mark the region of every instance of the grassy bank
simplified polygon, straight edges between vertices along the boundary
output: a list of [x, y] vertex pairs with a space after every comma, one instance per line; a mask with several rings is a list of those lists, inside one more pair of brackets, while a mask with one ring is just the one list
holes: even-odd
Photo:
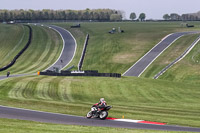
[[[32, 41], [28, 49], [24, 52], [13, 66], [6, 71], [11, 71], [11, 74], [28, 73], [35, 73], [38, 71], [44, 70], [46, 68], [55, 62], [59, 56], [63, 46], [62, 44], [62, 40], [59, 34], [51, 29], [37, 26], [32, 26], [33, 30], [33, 36]], [[5, 75], [6, 72], [2, 72], [0, 74], [3, 75], [1, 74]]]
[[186, 57], [174, 66], [168, 70], [165, 74], [160, 77], [160, 79], [168, 80], [173, 81], [186, 82], [196, 84], [200, 84], [200, 73], [199, 69], [200, 63], [200, 42], [199, 42]]
[[0, 68], [10, 63], [11, 61], [25, 45], [28, 40], [28, 28], [23, 26], [24, 25], [14, 25], [0, 24], [0, 47], [1, 45], [0, 52]]
[[[196, 40], [196, 38], [200, 35], [198, 34], [194, 35], [189, 35], [182, 37], [179, 39], [174, 43], [158, 57], [148, 68], [141, 76], [141, 77], [152, 78], [159, 72], [169, 64], [177, 58]], [[193, 69], [192, 67], [191, 70]]]
[[89, 77], [85, 78], [79, 77], [57, 77], [35, 76], [28, 76], [30, 77], [12, 78], [0, 82], [0, 100], [1, 104], [6, 105], [33, 109], [54, 112], [84, 116], [89, 110], [91, 105], [97, 102], [100, 97], [104, 97], [107, 101], [109, 105], [113, 105], [115, 107], [110, 112], [109, 116], [121, 118], [123, 114], [127, 118], [133, 119], [146, 120], [161, 122], [165, 122], [169, 124], [191, 126], [199, 127], [200, 123], [199, 108], [200, 110], [199, 86], [197, 85], [182, 83], [138, 78], [123, 78], [119, 79], [113, 78], [93, 78]]

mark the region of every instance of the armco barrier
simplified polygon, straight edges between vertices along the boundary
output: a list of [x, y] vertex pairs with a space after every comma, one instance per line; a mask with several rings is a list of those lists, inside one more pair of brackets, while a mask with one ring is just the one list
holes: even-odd
[[86, 37], [83, 50], [82, 53], [78, 66], [78, 67], [79, 72], [82, 68], [82, 66], [84, 59], [85, 55], [87, 46], [88, 45], [89, 35], [88, 33], [86, 36]]
[[1, 68], [0, 67], [0, 71], [3, 71], [9, 68], [13, 65], [14, 65], [17, 60], [29, 46], [31, 42], [32, 38], [32, 28], [28, 25], [24, 25], [27, 26], [29, 29], [29, 38], [27, 43], [23, 49], [19, 52], [9, 64]]
[[178, 58], [177, 58], [172, 62], [164, 68], [157, 74], [154, 76], [154, 79], [160, 78], [158, 77], [160, 76], [165, 72], [171, 67], [183, 58], [189, 53], [192, 49], [200, 40], [200, 36], [184, 51]]
[[82, 73], [74, 73], [70, 71], [61, 71], [61, 73], [57, 73], [52, 71], [47, 71], [45, 72], [40, 72], [40, 75], [56, 76], [88, 76], [103, 77], [113, 77], [120, 78], [121, 76], [121, 74], [115, 73], [98, 73], [98, 71], [82, 71]]

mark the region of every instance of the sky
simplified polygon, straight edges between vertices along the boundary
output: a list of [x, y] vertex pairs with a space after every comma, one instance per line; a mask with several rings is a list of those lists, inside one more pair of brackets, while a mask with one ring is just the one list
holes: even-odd
[[169, 14], [172, 13], [184, 14], [185, 13], [195, 13], [199, 11], [200, 11], [200, 0], [0, 0], [0, 9], [65, 9], [80, 10], [88, 8], [91, 9], [107, 8], [112, 9], [120, 10], [124, 11], [127, 19], [129, 19], [130, 14], [131, 12], [135, 12], [137, 16], [138, 17], [140, 13], [145, 13], [147, 19], [162, 19], [163, 15], [167, 13]]

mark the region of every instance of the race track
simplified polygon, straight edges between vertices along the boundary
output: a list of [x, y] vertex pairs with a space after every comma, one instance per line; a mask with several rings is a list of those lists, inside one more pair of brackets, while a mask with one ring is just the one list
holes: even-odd
[[181, 37], [185, 35], [198, 33], [200, 32], [178, 32], [180, 33], [175, 33], [171, 34], [166, 37], [160, 42], [155, 46], [140, 59], [124, 73], [123, 76], [132, 76], [139, 77], [158, 56], [174, 42]]
[[[87, 119], [84, 117], [68, 115], [55, 113], [51, 113], [39, 111], [30, 110], [26, 109], [22, 109], [10, 107], [0, 106], [0, 118], [18, 119], [22, 120], [26, 120], [42, 122], [50, 123], [63, 124], [92, 126], [113, 127], [125, 128], [142, 129], [162, 130], [173, 131], [185, 131], [200, 132], [200, 128], [185, 127], [169, 125], [160, 125], [146, 124], [127, 122], [118, 121], [106, 120], [91, 119]], [[137, 64], [133, 66], [123, 75], [126, 76], [131, 76], [135, 75], [137, 76], [141, 74], [141, 71], [145, 70], [145, 69], [148, 65], [150, 63], [166, 48], [178, 38], [182, 36], [183, 35], [194, 33], [195, 32], [186, 32], [182, 33], [175, 33], [169, 36], [157, 45], [138, 62], [139, 64], [135, 63]], [[48, 26], [50, 27], [58, 32], [61, 36], [63, 38], [64, 46], [63, 50], [58, 60], [50, 67], [48, 69], [52, 70], [54, 68], [52, 67], [60, 66], [64, 67], [68, 64], [70, 63], [73, 58], [76, 48], [76, 42], [72, 35], [67, 31], [64, 29], [60, 27], [54, 26]], [[24, 76], [24, 74], [22, 75], [11, 75], [11, 77], [17, 77]], [[6, 79], [8, 77], [4, 76], [0, 76], [0, 80]], [[140, 68], [141, 67], [143, 68], [136, 71], [135, 70], [136, 68]], [[139, 63], [143, 62], [143, 64]]]
[[179, 126], [165, 125], [142, 124], [138, 123], [126, 122], [118, 121], [106, 120], [92, 119], [88, 119], [84, 117], [68, 115], [60, 114], [56, 113], [52, 113], [37, 111], [24, 109], [14, 108], [10, 107], [0, 106], [0, 118], [18, 119], [23, 120], [27, 120], [40, 122], [51, 123], [61, 124], [74, 125], [96, 126], [107, 127], [115, 127], [124, 128], [143, 129], [161, 130], [174, 131], [183, 131], [200, 132], [200, 128], [183, 127]]
[[48, 26], [48, 27], [53, 29], [59, 33], [63, 41], [63, 47], [62, 52], [60, 56], [56, 62], [48, 68], [45, 70], [53, 70], [54, 66], [55, 67], [59, 68], [59, 70], [63, 68], [69, 64], [72, 60], [75, 54], [76, 50], [76, 41], [75, 39], [70, 32], [65, 29], [54, 25], [52, 25]]

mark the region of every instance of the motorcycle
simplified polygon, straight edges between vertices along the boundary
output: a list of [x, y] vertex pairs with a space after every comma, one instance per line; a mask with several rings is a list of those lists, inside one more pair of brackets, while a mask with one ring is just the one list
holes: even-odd
[[102, 120], [105, 120], [107, 118], [108, 114], [108, 110], [109, 110], [113, 107], [111, 106], [107, 106], [103, 108], [102, 108], [99, 112], [97, 107], [98, 106], [94, 105], [91, 107], [91, 111], [88, 112], [86, 116], [88, 119], [93, 118], [98, 118]]

